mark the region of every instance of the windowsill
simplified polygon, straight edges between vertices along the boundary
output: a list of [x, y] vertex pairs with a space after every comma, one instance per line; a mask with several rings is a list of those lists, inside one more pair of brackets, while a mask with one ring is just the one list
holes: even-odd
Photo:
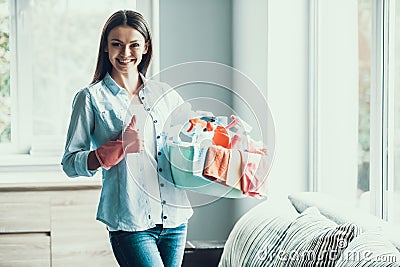
[[84, 177], [70, 178], [62, 171], [61, 164], [61, 156], [37, 156], [18, 154], [20, 155], [0, 155], [0, 185], [9, 184], [34, 184], [38, 183], [45, 184], [56, 184], [60, 185], [62, 184], [73, 185], [92, 184], [94, 185], [101, 184], [101, 171], [99, 170], [94, 177]]
[[53, 166], [60, 165], [61, 160], [61, 156], [56, 156], [52, 155], [46, 156], [39, 155], [41, 156], [35, 156], [27, 154], [9, 154], [5, 155], [0, 155], [0, 172], [5, 171], [1, 168], [12, 167], [37, 166]]
[[82, 177], [70, 178], [65, 175], [61, 170], [58, 171], [35, 171], [5, 172], [0, 172], [0, 184], [31, 184], [35, 183], [52, 184], [50, 183], [59, 184], [101, 184], [101, 170], [95, 176], [91, 177]]

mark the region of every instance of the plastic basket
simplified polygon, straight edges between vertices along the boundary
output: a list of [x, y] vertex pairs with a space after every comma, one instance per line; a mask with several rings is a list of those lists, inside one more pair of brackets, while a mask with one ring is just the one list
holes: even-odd
[[192, 191], [203, 194], [229, 198], [241, 198], [245, 197], [241, 190], [212, 181], [201, 175], [192, 167], [197, 164], [194, 161], [194, 153], [196, 148], [194, 146], [182, 145], [172, 143], [167, 145], [167, 150], [168, 148], [172, 175], [175, 185], [179, 188]]

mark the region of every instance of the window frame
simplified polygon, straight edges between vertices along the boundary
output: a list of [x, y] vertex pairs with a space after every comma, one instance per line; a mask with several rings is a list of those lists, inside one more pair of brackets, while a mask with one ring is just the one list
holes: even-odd
[[371, 42], [371, 97], [370, 102], [371, 106], [370, 121], [370, 193], [370, 206], [372, 214], [384, 219], [384, 196], [383, 192], [385, 183], [385, 177], [387, 177], [387, 153], [385, 156], [385, 151], [387, 151], [387, 118], [384, 111], [387, 107], [387, 96], [384, 89], [387, 85], [385, 64], [387, 60], [384, 54], [387, 35], [384, 33], [384, 27], [387, 26], [384, 19], [384, 14], [385, 10], [384, 1], [378, 0], [374, 0], [372, 6], [373, 10], [372, 15], [371, 40], [376, 40]]
[[393, 218], [390, 210], [394, 208], [388, 205], [394, 205], [393, 198], [396, 193], [395, 190], [395, 159], [396, 161], [395, 153], [396, 149], [395, 138], [395, 125], [394, 121], [396, 119], [395, 103], [396, 79], [400, 78], [396, 72], [396, 49], [400, 49], [396, 45], [396, 28], [396, 5], [400, 5], [396, 1], [390, 0], [383, 3], [384, 7], [383, 19], [386, 27], [384, 27], [384, 32], [386, 43], [383, 48], [384, 66], [386, 66], [386, 77], [383, 89], [384, 94], [386, 97], [386, 106], [383, 107], [382, 111], [387, 121], [386, 125], [385, 125], [387, 145], [386, 150], [386, 174], [383, 178], [383, 196], [382, 201], [383, 205], [382, 210], [382, 217], [386, 220], [391, 221]]
[[[357, 123], [358, 115], [358, 90], [345, 90], [349, 88], [358, 88], [358, 70], [356, 62], [357, 55], [356, 37], [353, 33], [357, 30], [355, 24], [344, 27], [344, 23], [350, 22], [354, 23], [354, 13], [357, 9], [356, 2], [343, 0], [337, 1], [328, 1], [310, 0], [309, 5], [309, 37], [308, 58], [309, 84], [308, 99], [309, 109], [308, 126], [309, 142], [308, 191], [330, 193], [334, 191], [344, 194], [353, 194], [351, 184], [355, 187], [357, 171], [357, 143], [358, 127]], [[345, 46], [340, 42], [335, 42], [336, 38], [347, 39], [351, 44]], [[340, 10], [345, 10], [340, 20], [334, 22]], [[336, 124], [332, 125], [327, 123], [337, 123], [334, 119], [342, 118], [340, 127]], [[348, 199], [352, 201], [354, 197], [349, 195]], [[333, 82], [332, 77], [338, 78]], [[335, 168], [339, 164], [342, 168]], [[336, 27], [341, 27], [339, 32]]]
[[390, 221], [389, 212], [389, 205], [394, 205], [389, 200], [389, 195], [393, 189], [394, 179], [394, 135], [393, 131], [394, 127], [393, 122], [394, 114], [393, 105], [394, 98], [389, 96], [394, 95], [395, 66], [394, 61], [389, 59], [394, 52], [395, 47], [394, 43], [395, 39], [390, 37], [395, 35], [395, 11], [396, 1], [390, 0], [375, 0], [374, 5], [376, 10], [373, 20], [374, 29], [373, 30], [375, 43], [373, 45], [372, 55], [374, 59], [371, 73], [373, 77], [371, 87], [377, 90], [371, 90], [371, 167], [370, 171], [371, 183], [371, 209], [374, 214], [386, 220]]

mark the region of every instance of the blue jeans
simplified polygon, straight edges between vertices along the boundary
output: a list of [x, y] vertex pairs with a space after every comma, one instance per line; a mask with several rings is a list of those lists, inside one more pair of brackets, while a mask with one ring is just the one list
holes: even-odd
[[132, 232], [118, 231], [110, 231], [109, 234], [113, 252], [120, 266], [151, 267], [176, 267], [181, 266], [185, 247], [187, 230], [187, 225], [186, 223], [174, 228], [165, 228], [161, 225], [157, 225], [156, 227], [143, 231]]

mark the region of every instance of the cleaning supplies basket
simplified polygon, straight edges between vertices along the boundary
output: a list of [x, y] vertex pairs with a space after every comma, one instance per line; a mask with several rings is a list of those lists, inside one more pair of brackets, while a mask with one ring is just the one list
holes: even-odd
[[174, 143], [167, 144], [167, 149], [169, 153], [169, 159], [171, 166], [171, 170], [174, 183], [179, 188], [192, 191], [203, 194], [221, 197], [232, 198], [241, 198], [245, 197], [241, 190], [218, 183], [207, 178], [202, 175], [202, 169], [204, 165], [206, 150], [193, 145]]

